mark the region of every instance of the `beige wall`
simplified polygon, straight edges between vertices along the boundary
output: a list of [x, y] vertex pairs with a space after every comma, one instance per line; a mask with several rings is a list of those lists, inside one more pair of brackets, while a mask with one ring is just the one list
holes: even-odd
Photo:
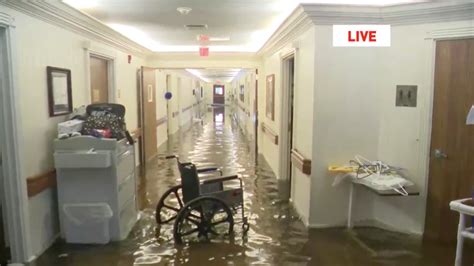
[[[311, 196], [311, 212], [310, 225], [315, 227], [324, 226], [340, 226], [345, 224], [348, 204], [348, 185], [344, 184], [338, 187], [331, 187], [333, 179], [326, 171], [328, 164], [345, 164], [357, 154], [373, 159], [378, 159], [393, 165], [405, 168], [410, 179], [416, 183], [421, 192], [421, 196], [384, 198], [362, 189], [357, 190], [357, 201], [354, 218], [360, 221], [368, 219], [377, 221], [397, 230], [422, 234], [424, 226], [428, 173], [429, 147], [433, 82], [433, 62], [434, 40], [426, 38], [429, 32], [441, 29], [472, 27], [473, 21], [456, 22], [392, 27], [392, 45], [388, 48], [334, 48], [331, 41], [332, 26], [316, 26], [316, 50], [314, 112], [313, 158], [319, 158], [314, 161]], [[418, 85], [418, 103], [417, 108], [395, 107], [395, 90], [397, 85]]]
[[[293, 146], [308, 159], [312, 159], [313, 111], [313, 101], [314, 81], [313, 74], [315, 53], [314, 49], [315, 45], [315, 33], [314, 28], [310, 28], [294, 40], [299, 43], [299, 47], [295, 52], [294, 101], [295, 99], [294, 110], [293, 137], [294, 141]], [[259, 121], [264, 123], [281, 137], [282, 101], [282, 55], [286, 53], [292, 47], [288, 46], [270, 56], [263, 57], [263, 70], [259, 76]], [[292, 169], [292, 202], [305, 224], [308, 224], [310, 213], [310, 207], [311, 177], [305, 175], [296, 169]], [[270, 139], [259, 131], [259, 152], [261, 152], [271, 167], [278, 179], [287, 180], [287, 176], [280, 176], [280, 164], [281, 142], [277, 145], [271, 142]], [[265, 80], [267, 75], [275, 74], [275, 120], [273, 121], [266, 116], [266, 85]]]
[[[16, 64], [18, 76], [17, 82], [22, 118], [20, 124], [22, 131], [21, 141], [24, 148], [24, 156], [21, 166], [26, 177], [38, 175], [54, 168], [53, 159], [52, 142], [56, 135], [57, 123], [66, 120], [64, 116], [53, 118], [49, 118], [46, 78], [46, 66], [52, 66], [70, 69], [72, 73], [72, 84], [73, 106], [76, 107], [88, 104], [90, 92], [86, 80], [86, 74], [88, 70], [86, 63], [86, 53], [82, 46], [85, 41], [91, 41], [91, 47], [103, 51], [115, 57], [116, 63], [116, 76], [117, 88], [121, 90], [117, 102], [125, 105], [127, 109], [126, 120], [129, 130], [137, 127], [137, 98], [136, 77], [137, 69], [145, 63], [144, 59], [134, 56], [131, 64], [127, 63], [127, 53], [98, 43], [76, 34], [7, 8], [1, 7], [9, 14], [15, 18], [16, 32], [16, 50], [17, 60]], [[37, 256], [50, 245], [58, 232], [56, 197], [55, 191], [47, 190], [29, 200], [31, 241], [31, 250]]]
[[[156, 114], [157, 120], [161, 119], [168, 116], [167, 111], [167, 101], [164, 96], [167, 90], [166, 77], [166, 72], [162, 70], [155, 70], [156, 90]], [[157, 127], [157, 145], [158, 147], [164, 143], [165, 143], [168, 138], [168, 123], [166, 122]]]
[[[241, 128], [243, 133], [246, 137], [249, 142], [253, 145], [255, 140], [255, 134], [254, 130], [255, 123], [254, 119], [255, 119], [254, 105], [255, 101], [255, 84], [256, 78], [255, 69], [243, 69], [235, 79], [231, 83], [227, 85], [226, 90], [226, 99], [234, 99], [233, 106], [234, 104], [234, 113]], [[244, 87], [244, 100], [243, 103], [240, 99], [240, 87], [242, 84]], [[233, 98], [229, 97], [233, 94]], [[229, 93], [231, 94], [227, 95]]]

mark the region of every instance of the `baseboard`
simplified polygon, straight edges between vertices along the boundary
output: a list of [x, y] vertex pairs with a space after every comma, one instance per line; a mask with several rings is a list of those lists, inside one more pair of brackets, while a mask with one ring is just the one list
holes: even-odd
[[[412, 235], [418, 236], [422, 236], [422, 233], [420, 232], [405, 230], [389, 225], [377, 219], [368, 219], [364, 220], [354, 221], [353, 226], [354, 228], [361, 227], [371, 227], [378, 228], [389, 231], [394, 232]], [[343, 228], [347, 228], [347, 224], [310, 224], [307, 228], [314, 229], [340, 228], [343, 229]]]
[[292, 208], [294, 209], [297, 215], [299, 220], [303, 222], [303, 223], [306, 228], [310, 228], [309, 221], [310, 220], [303, 215], [301, 210], [299, 210], [293, 202], [292, 199], [289, 199], [289, 203], [291, 207]]
[[47, 251], [60, 237], [60, 233], [58, 233], [48, 241], [43, 247], [38, 254], [34, 255], [29, 258], [27, 262], [30, 263], [34, 262], [36, 259]]

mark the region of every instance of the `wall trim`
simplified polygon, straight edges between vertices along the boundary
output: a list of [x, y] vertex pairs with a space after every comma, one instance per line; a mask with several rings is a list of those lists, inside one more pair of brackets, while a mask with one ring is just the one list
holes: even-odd
[[[257, 53], [264, 56], [273, 54], [288, 45], [305, 31], [312, 26], [317, 25], [350, 24], [389, 24], [393, 26], [431, 23], [468, 20], [473, 20], [472, 14], [474, 13], [474, 2], [469, 2], [454, 1], [450, 2], [436, 2], [379, 7], [369, 6], [330, 5], [318, 4], [301, 4], [283, 23]], [[457, 34], [456, 31], [452, 32], [448, 32], [444, 34]], [[470, 36], [474, 35], [471, 28]]]
[[293, 12], [283, 23], [271, 37], [267, 41], [263, 46], [257, 53], [258, 55], [265, 56], [273, 54], [288, 44], [314, 25], [311, 19], [308, 15], [303, 6], [299, 6]]
[[93, 40], [112, 46], [124, 52], [130, 53], [139, 56], [151, 55], [152, 51], [136, 43], [112, 29], [96, 19], [59, 1], [2, 1], [0, 5], [4, 5], [27, 15], [57, 26], [62, 28], [82, 35]]
[[9, 27], [14, 27], [14, 18], [10, 16], [10, 15], [3, 12], [0, 12], [0, 24], [2, 24]]
[[449, 28], [436, 30], [429, 32], [427, 32], [427, 35], [425, 39], [429, 40], [430, 39], [437, 40], [450, 39], [463, 38], [467, 38], [474, 37], [474, 27], [461, 27], [459, 28]]

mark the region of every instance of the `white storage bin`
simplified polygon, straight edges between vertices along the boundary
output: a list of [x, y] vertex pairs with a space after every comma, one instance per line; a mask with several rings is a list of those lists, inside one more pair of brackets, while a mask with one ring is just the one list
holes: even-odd
[[107, 203], [86, 203], [82, 204], [63, 204], [64, 220], [64, 228], [66, 241], [67, 243], [86, 244], [105, 244], [110, 242], [109, 220], [113, 217], [113, 213], [110, 207]]

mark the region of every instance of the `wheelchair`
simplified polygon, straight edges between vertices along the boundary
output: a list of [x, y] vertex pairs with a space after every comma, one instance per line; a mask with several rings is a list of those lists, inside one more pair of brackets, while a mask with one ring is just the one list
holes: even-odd
[[[164, 157], [167, 159], [176, 159], [181, 179], [181, 184], [172, 187], [167, 190], [160, 199], [156, 208], [156, 222], [160, 225], [169, 223], [174, 221], [173, 236], [176, 243], [182, 243], [185, 238], [195, 236], [202, 238], [209, 239], [209, 235], [216, 236], [223, 234], [232, 234], [234, 226], [234, 215], [241, 208], [242, 222], [242, 228], [245, 235], [249, 229], [249, 224], [245, 212], [243, 197], [243, 183], [240, 177], [236, 175], [222, 176], [222, 171], [218, 168], [214, 167], [198, 169], [193, 163], [181, 163], [178, 156], [173, 155]], [[219, 176], [205, 177], [201, 175], [210, 173], [219, 173]], [[223, 186], [232, 183], [239, 184], [228, 188]]]

